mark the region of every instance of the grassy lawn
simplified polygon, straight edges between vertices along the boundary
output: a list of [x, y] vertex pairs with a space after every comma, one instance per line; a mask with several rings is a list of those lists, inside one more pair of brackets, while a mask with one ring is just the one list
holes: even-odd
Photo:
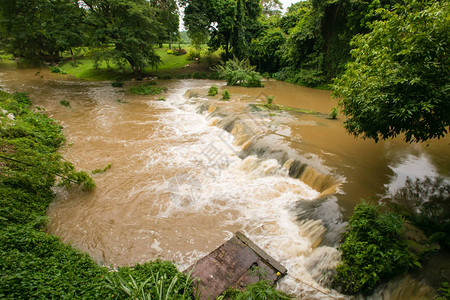
[[[113, 64], [108, 65], [103, 61], [98, 68], [94, 68], [94, 64], [88, 54], [86, 54], [77, 59], [78, 66], [72, 66], [72, 61], [69, 55], [65, 55], [64, 62], [59, 65], [62, 70], [78, 78], [90, 80], [114, 80], [119, 78], [122, 79], [131, 79], [133, 75], [131, 68], [128, 67], [124, 72], [121, 71]], [[189, 61], [186, 54], [177, 56], [177, 55], [167, 53], [168, 45], [163, 45], [163, 48], [155, 48], [155, 53], [161, 58], [162, 62], [157, 69], [149, 67], [144, 70], [144, 77], [151, 76], [168, 76], [175, 77], [181, 74], [191, 74], [195, 72], [211, 72], [210, 67], [207, 63]], [[219, 56], [216, 52], [213, 56], [213, 62], [219, 62]], [[190, 45], [179, 45], [188, 52], [191, 50]], [[178, 48], [178, 45], [173, 45], [173, 49]]]
[[[177, 56], [172, 54], [167, 54], [167, 49], [168, 48], [164, 47], [162, 48], [156, 48], [155, 50], [156, 54], [160, 56], [162, 61], [162, 65], [159, 65], [158, 70], [163, 70], [179, 68], [184, 68], [187, 63], [188, 65], [191, 61], [187, 60], [187, 55], [181, 55]], [[181, 48], [186, 49], [189, 53], [190, 47], [183, 47]], [[148, 69], [145, 70], [148, 71], [152, 71], [154, 70]]]
[[7, 65], [11, 65], [16, 64], [15, 60], [11, 60], [12, 55], [11, 54], [7, 54], [3, 52], [0, 52], [0, 64], [5, 66]]

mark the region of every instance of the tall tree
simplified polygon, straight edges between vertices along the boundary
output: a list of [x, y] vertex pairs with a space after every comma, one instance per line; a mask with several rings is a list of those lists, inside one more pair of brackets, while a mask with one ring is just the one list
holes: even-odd
[[1, 18], [0, 27], [0, 44], [1, 48], [17, 57], [23, 57], [29, 59], [36, 59], [48, 61], [56, 61], [60, 59], [60, 52], [82, 45], [83, 39], [83, 29], [82, 25], [83, 17], [83, 11], [78, 5], [78, 1], [72, 0], [0, 0], [0, 14]]
[[353, 43], [356, 48], [352, 51], [353, 61], [348, 64], [342, 77], [337, 80], [334, 95], [342, 98], [343, 112], [348, 117], [344, 124], [347, 130], [354, 135], [376, 140], [391, 138], [403, 133], [406, 141], [420, 142], [433, 138], [439, 138], [447, 134], [450, 123], [450, 95], [449, 91], [450, 65], [450, 57], [448, 52], [450, 39], [450, 5], [448, 1], [407, 1], [402, 5], [398, 4], [392, 12], [385, 10], [384, 20], [375, 22], [371, 33], [356, 36]]
[[188, 1], [181, 1], [181, 4], [185, 6], [185, 14], [184, 21], [191, 38], [197, 36], [204, 36], [209, 33], [210, 38], [208, 44], [212, 49], [217, 49], [221, 47], [225, 50], [225, 56], [229, 59], [231, 50], [236, 55], [243, 57], [247, 46], [251, 41], [252, 36], [254, 35], [256, 30], [257, 20], [261, 13], [261, 7], [258, 0], [192, 0]]
[[169, 44], [169, 49], [173, 48], [172, 47], [172, 43], [175, 39], [179, 37], [179, 19], [178, 8], [177, 4], [175, 0], [150, 0], [151, 6], [156, 9], [156, 14], [158, 22], [162, 24], [162, 30], [158, 31], [158, 42], [161, 48], [163, 43], [167, 41]]
[[[163, 29], [162, 25], [156, 20], [156, 10], [145, 0], [83, 0], [88, 8], [87, 21], [90, 41], [91, 46], [99, 48], [103, 50], [98, 52], [104, 60], [110, 58], [122, 68], [127, 62], [130, 65], [134, 72], [136, 79], [140, 79], [143, 68], [147, 66], [156, 67], [160, 62], [160, 58], [154, 52], [153, 45], [157, 39], [157, 32]], [[108, 47], [112, 43], [114, 47]]]

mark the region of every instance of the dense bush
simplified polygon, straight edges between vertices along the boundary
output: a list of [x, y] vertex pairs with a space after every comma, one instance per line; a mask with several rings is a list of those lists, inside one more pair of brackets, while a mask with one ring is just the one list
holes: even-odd
[[226, 100], [225, 101], [230, 99], [230, 95], [229, 91], [225, 89], [224, 91], [223, 89], [222, 96], [222, 100]]
[[177, 56], [183, 55], [187, 53], [187, 51], [185, 49], [181, 48], [176, 48], [173, 50], [173, 54]]
[[121, 268], [116, 272], [108, 273], [107, 278], [109, 283], [108, 287], [117, 295], [119, 299], [169, 299], [177, 300], [194, 299], [192, 280], [189, 274], [180, 273], [172, 263], [159, 260], [142, 264], [136, 264], [133, 268], [125, 267]]
[[404, 221], [400, 215], [390, 212], [382, 212], [379, 206], [373, 205], [363, 201], [362, 203], [356, 206], [353, 215], [350, 220], [346, 231], [343, 236], [340, 248], [342, 259], [337, 268], [337, 273], [334, 283], [335, 287], [341, 288], [344, 293], [354, 294], [360, 291], [367, 292], [371, 291], [375, 285], [383, 279], [387, 279], [397, 274], [405, 272], [415, 265], [419, 265], [416, 258], [409, 250], [402, 236]]
[[67, 74], [67, 72], [61, 69], [61, 68], [57, 66], [53, 66], [51, 67], [50, 68], [50, 72], [53, 73]]
[[103, 299], [110, 298], [115, 294], [106, 288], [106, 282], [103, 277], [107, 274], [107, 269], [98, 267], [92, 259], [67, 245], [60, 243], [58, 238], [46, 234], [30, 226], [10, 225], [0, 231], [0, 268], [1, 272], [0, 299], [71, 299], [78, 298]]
[[227, 61], [227, 62], [221, 65], [217, 66], [215, 70], [226, 80], [228, 85], [239, 85], [247, 87], [262, 87], [263, 85], [261, 82], [262, 77], [259, 73], [255, 71], [256, 66], [251, 66], [248, 59], [240, 61], [236, 58]]
[[64, 99], [60, 101], [60, 104], [67, 107], [70, 106], [70, 102]]
[[209, 89], [208, 94], [208, 96], [214, 96], [218, 94], [218, 87], [216, 85], [212, 85]]
[[191, 49], [187, 54], [186, 59], [192, 61], [199, 59], [201, 56], [201, 52], [193, 49]]

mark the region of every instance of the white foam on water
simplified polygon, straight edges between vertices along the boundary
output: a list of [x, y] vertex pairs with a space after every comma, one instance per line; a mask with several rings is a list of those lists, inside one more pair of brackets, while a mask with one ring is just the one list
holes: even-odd
[[[221, 129], [210, 125], [212, 121], [197, 112], [196, 102], [184, 97], [187, 85], [167, 96], [165, 102], [157, 102], [168, 111], [161, 115], [159, 120], [163, 125], [153, 139], [165, 139], [172, 142], [162, 144], [157, 151], [153, 150], [143, 154], [146, 159], [145, 168], [150, 169], [162, 167], [172, 170], [174, 174], [184, 173], [188, 179], [182, 183], [189, 186], [176, 187], [177, 197], [184, 197], [190, 200], [180, 205], [180, 201], [171, 201], [160, 207], [159, 216], [165, 218], [183, 212], [214, 215], [219, 214], [229, 225], [238, 225], [243, 233], [287, 268], [292, 276], [281, 281], [280, 288], [287, 292], [299, 295], [310, 289], [292, 278], [297, 277], [312, 285], [318, 285], [308, 271], [305, 262], [317, 244], [315, 233], [322, 232], [324, 228], [319, 221], [305, 226], [299, 225], [290, 209], [299, 199], [313, 200], [320, 194], [297, 179], [290, 178], [287, 171], [274, 159], [261, 160], [253, 155], [241, 160], [237, 155], [238, 148], [231, 143], [233, 137]], [[183, 255], [177, 254], [177, 262], [181, 270], [190, 265], [207, 253], [195, 250]], [[167, 194], [174, 182], [167, 178], [163, 178], [151, 187], [156, 194]], [[229, 239], [234, 233], [224, 232], [224, 240]], [[332, 260], [336, 260], [336, 255], [327, 255]]]

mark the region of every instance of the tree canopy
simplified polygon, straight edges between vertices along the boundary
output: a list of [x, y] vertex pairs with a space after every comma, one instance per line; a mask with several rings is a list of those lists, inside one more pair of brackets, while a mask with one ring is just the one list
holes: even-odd
[[228, 60], [230, 56], [230, 51], [239, 58], [244, 58], [247, 54], [247, 47], [258, 28], [257, 18], [261, 15], [261, 7], [258, 0], [192, 0], [188, 1], [181, 1], [181, 4], [185, 6], [185, 14], [184, 21], [189, 33], [191, 39], [199, 38], [204, 39], [208, 34], [210, 38], [208, 44], [210, 48], [216, 50], [222, 47], [225, 51], [225, 56]]
[[[114, 62], [121, 66], [128, 62], [135, 73], [136, 78], [140, 77], [141, 70], [148, 65], [156, 67], [161, 60], [155, 53], [152, 45], [157, 39], [157, 31], [161, 28], [161, 24], [157, 21], [155, 16], [156, 12], [149, 4], [146, 0], [85, 0], [84, 3], [89, 7], [87, 20], [89, 37], [89, 43], [103, 50], [100, 53], [102, 59], [112, 58]], [[110, 43], [114, 45], [114, 49], [109, 47]]]
[[54, 1], [44, 0], [32, 0], [28, 1], [12, 0], [0, 0], [0, 45], [1, 49], [18, 57], [23, 57], [29, 59], [34, 59], [52, 61], [58, 61], [61, 51], [69, 50], [73, 47], [78, 47], [82, 45], [83, 38], [82, 31], [82, 20], [83, 10], [78, 6], [78, 2], [73, 0], [58, 0]]
[[409, 1], [404, 5], [397, 4], [393, 11], [383, 10], [384, 19], [373, 23], [372, 31], [364, 35], [357, 35], [353, 41], [354, 50], [352, 52], [353, 61], [347, 64], [346, 71], [336, 82], [334, 95], [342, 98], [343, 112], [348, 118], [344, 124], [347, 130], [354, 135], [376, 140], [391, 138], [403, 133], [407, 142], [421, 142], [429, 139], [442, 137], [447, 133], [450, 122], [450, 100], [449, 96], [450, 60], [448, 52], [450, 35], [450, 9], [448, 1]]

